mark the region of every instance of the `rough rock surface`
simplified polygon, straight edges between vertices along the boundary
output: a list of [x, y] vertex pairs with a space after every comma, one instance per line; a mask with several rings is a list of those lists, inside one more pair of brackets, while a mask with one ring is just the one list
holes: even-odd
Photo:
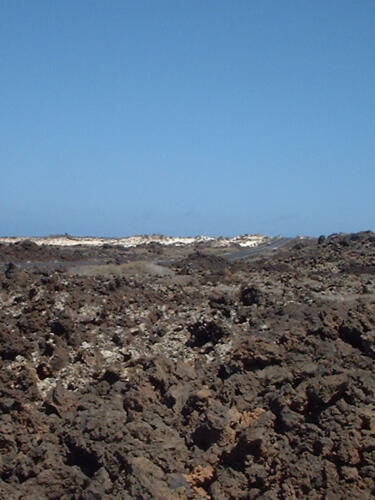
[[[123, 262], [150, 260], [162, 250], [141, 248], [127, 253], [117, 248], [103, 248], [97, 256], [86, 249], [74, 249], [74, 258], [58, 248], [38, 249], [31, 242], [0, 246], [0, 300], [0, 498], [9, 499], [252, 499], [367, 499], [375, 497], [375, 234], [368, 232], [349, 235], [335, 235], [317, 240], [298, 240], [281, 251], [229, 263], [222, 257], [205, 253], [204, 247], [187, 255], [179, 253], [168, 265], [168, 273], [151, 273], [151, 265], [141, 272], [139, 266], [122, 267]], [[91, 276], [56, 266], [56, 262], [87, 260], [99, 257], [113, 263], [114, 268], [102, 273], [100, 264]], [[39, 262], [35, 266], [25, 265], [28, 260]], [[44, 260], [54, 264], [40, 266]]]

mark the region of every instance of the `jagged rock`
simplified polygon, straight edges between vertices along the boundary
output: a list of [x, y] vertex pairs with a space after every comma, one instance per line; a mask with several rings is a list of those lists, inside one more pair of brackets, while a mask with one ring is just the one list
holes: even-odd
[[[194, 249], [158, 245], [127, 249], [110, 245], [64, 248], [40, 246], [30, 242], [0, 245], [0, 498], [77, 499], [215, 499], [372, 498], [375, 494], [375, 379], [374, 375], [375, 339], [375, 234], [368, 232], [347, 235], [337, 234], [325, 238], [296, 240], [279, 250], [236, 260], [226, 259], [212, 244], [198, 243]], [[144, 272], [154, 265], [169, 268], [167, 273]]]

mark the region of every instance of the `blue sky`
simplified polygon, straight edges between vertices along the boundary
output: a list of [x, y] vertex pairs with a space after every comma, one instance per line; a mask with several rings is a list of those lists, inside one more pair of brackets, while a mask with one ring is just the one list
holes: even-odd
[[375, 151], [375, 54], [375, 1], [319, 0], [130, 0], [0, 0], [0, 235], [44, 235], [67, 232], [75, 235], [120, 236], [143, 233], [232, 235], [242, 233], [314, 235], [374, 229]]

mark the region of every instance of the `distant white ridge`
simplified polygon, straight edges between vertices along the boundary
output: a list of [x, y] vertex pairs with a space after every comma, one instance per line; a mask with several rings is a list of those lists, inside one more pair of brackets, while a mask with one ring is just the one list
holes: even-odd
[[0, 243], [15, 243], [20, 241], [29, 240], [39, 245], [69, 246], [84, 245], [94, 246], [109, 245], [119, 245], [128, 248], [153, 243], [158, 243], [164, 245], [172, 245], [183, 246], [190, 245], [201, 242], [211, 242], [218, 247], [226, 247], [235, 244], [241, 247], [254, 247], [264, 242], [267, 238], [262, 235], [253, 235], [245, 234], [234, 237], [220, 237], [218, 238], [206, 236], [186, 237], [174, 237], [162, 235], [147, 235], [133, 236], [122, 238], [77, 237], [66, 235], [62, 236], [36, 237], [0, 237]]

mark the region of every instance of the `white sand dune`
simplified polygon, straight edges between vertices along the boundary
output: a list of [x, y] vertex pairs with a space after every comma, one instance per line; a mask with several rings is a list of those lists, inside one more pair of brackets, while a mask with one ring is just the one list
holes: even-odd
[[234, 237], [224, 237], [216, 238], [207, 236], [187, 237], [175, 237], [160, 235], [147, 235], [133, 236], [121, 238], [78, 237], [67, 236], [31, 237], [0, 237], [0, 243], [13, 243], [25, 240], [29, 240], [39, 245], [70, 246], [82, 245], [95, 246], [100, 246], [105, 244], [112, 245], [120, 245], [124, 247], [135, 247], [141, 245], [153, 243], [158, 243], [164, 245], [172, 245], [183, 246], [190, 245], [201, 242], [212, 242], [213, 246], [224, 247], [236, 244], [242, 247], [254, 247], [264, 242], [267, 238], [262, 235], [252, 235], [247, 234]]

